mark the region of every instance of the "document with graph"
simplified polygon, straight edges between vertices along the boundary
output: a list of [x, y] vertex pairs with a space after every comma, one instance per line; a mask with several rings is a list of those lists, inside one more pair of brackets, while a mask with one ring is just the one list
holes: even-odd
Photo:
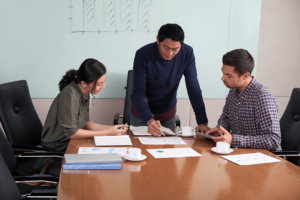
[[186, 145], [186, 144], [181, 138], [177, 137], [139, 137], [141, 144], [146, 145], [178, 145]]
[[167, 158], [184, 157], [196, 157], [203, 156], [191, 148], [163, 148], [161, 149], [147, 149], [148, 152], [155, 158]]
[[126, 155], [129, 148], [121, 148], [123, 147], [119, 148], [118, 147], [114, 148], [108, 148], [104, 147], [106, 148], [94, 147], [79, 147], [78, 154], [102, 154], [111, 153], [115, 153], [122, 157]]
[[221, 157], [226, 159], [239, 165], [247, 165], [262, 164], [267, 163], [280, 162], [280, 160], [274, 158], [266, 155], [262, 153], [251, 153], [249, 154], [243, 154], [227, 156], [221, 156]]

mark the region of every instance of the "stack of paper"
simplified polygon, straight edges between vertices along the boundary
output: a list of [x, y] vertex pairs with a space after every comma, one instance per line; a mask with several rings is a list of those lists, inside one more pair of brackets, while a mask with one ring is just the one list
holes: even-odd
[[121, 169], [121, 162], [123, 161], [118, 155], [114, 153], [109, 153], [111, 154], [65, 154], [65, 164], [63, 165], [63, 169]]
[[102, 164], [84, 164], [72, 165], [68, 165], [64, 164], [63, 167], [63, 169], [70, 169], [74, 170], [83, 169], [91, 169], [89, 170], [98, 169], [96, 170], [102, 169], [117, 170], [121, 169], [121, 163], [106, 163]]

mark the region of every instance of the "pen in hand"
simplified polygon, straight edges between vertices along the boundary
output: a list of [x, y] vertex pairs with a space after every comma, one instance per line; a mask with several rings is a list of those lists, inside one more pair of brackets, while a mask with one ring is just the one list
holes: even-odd
[[[164, 137], [165, 135], [163, 131], [162, 130], [161, 133]], [[154, 122], [157, 126], [159, 128], [158, 124], [157, 124], [155, 120]]]
[[124, 128], [127, 124], [128, 123], [124, 123], [126, 124], [119, 129], [124, 129]]

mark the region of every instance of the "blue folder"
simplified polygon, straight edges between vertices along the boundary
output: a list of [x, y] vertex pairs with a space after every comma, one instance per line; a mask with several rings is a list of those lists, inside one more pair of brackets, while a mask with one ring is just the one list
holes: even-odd
[[113, 170], [117, 170], [121, 169], [121, 163], [105, 163], [101, 164], [74, 164], [70, 165], [66, 164], [63, 165], [63, 169], [77, 169], [75, 170], [82, 169], [96, 169], [94, 170], [102, 169]]

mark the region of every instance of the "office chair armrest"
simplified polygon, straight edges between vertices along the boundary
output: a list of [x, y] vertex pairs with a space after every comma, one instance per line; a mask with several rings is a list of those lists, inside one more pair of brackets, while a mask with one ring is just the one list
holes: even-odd
[[113, 123], [114, 125], [118, 125], [120, 117], [121, 118], [123, 118], [123, 115], [118, 114], [120, 113], [115, 113], [114, 118], [114, 122]]
[[42, 198], [52, 199], [53, 198], [57, 198], [57, 189], [34, 189], [31, 193], [26, 195], [26, 198], [35, 198], [39, 197], [39, 199]]
[[36, 151], [32, 152], [24, 152], [20, 154], [17, 154], [16, 157], [59, 157], [64, 158], [64, 152], [49, 152], [39, 151]]
[[300, 155], [299, 151], [270, 151], [276, 155], [280, 156], [293, 157], [300, 157]]
[[174, 127], [180, 127], [181, 123], [180, 125], [180, 119], [178, 115], [175, 115], [175, 122], [176, 126]]
[[33, 174], [35, 175], [25, 176], [27, 175], [22, 176], [24, 175], [17, 176], [19, 175], [13, 176], [13, 177], [16, 183], [31, 182], [43, 182], [54, 183], [58, 183], [59, 179], [58, 177], [47, 174]]
[[44, 147], [40, 145], [22, 145], [18, 144], [16, 145], [12, 145], [13, 150], [16, 151], [26, 151], [24, 152], [31, 151], [52, 151], [54, 150], [46, 147]]

